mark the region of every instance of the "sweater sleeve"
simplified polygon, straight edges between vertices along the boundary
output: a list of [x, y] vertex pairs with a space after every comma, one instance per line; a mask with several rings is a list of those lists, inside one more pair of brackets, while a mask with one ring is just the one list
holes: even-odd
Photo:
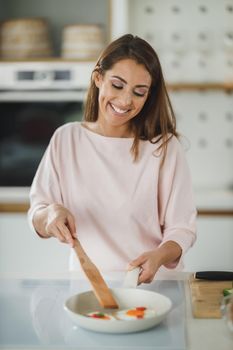
[[59, 180], [58, 167], [58, 154], [59, 149], [58, 144], [58, 129], [52, 137], [48, 146], [43, 156], [39, 165], [31, 186], [30, 193], [30, 207], [28, 213], [28, 219], [29, 225], [35, 233], [35, 230], [32, 222], [34, 214], [37, 210], [45, 207], [53, 203], [57, 203], [62, 204], [62, 198]]
[[161, 245], [168, 241], [174, 241], [182, 248], [182, 254], [180, 259], [166, 266], [169, 268], [179, 267], [182, 263], [183, 256], [194, 243], [196, 239], [196, 216], [197, 212], [194, 203], [191, 179], [189, 168], [185, 156], [184, 151], [179, 141], [174, 136], [169, 140], [166, 157], [163, 165], [160, 170], [158, 192], [159, 219], [163, 237]]

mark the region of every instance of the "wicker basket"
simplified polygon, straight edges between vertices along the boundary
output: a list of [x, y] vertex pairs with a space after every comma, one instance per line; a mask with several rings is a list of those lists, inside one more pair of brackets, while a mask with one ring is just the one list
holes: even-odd
[[100, 53], [104, 46], [104, 36], [102, 28], [98, 25], [90, 24], [92, 25], [84, 24], [74, 24], [72, 25], [68, 25], [64, 27], [62, 35], [62, 56], [63, 58], [83, 60], [96, 60], [96, 59]]
[[2, 59], [22, 59], [39, 58], [48, 57], [52, 56], [52, 46], [49, 37], [49, 32], [48, 23], [45, 19], [41, 18], [25, 18], [23, 19], [14, 19], [5, 21], [1, 24], [0, 31], [0, 54]]

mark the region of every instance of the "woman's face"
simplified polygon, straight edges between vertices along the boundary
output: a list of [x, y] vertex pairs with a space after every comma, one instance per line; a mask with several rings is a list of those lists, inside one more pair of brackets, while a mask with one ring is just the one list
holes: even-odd
[[129, 121], [139, 113], [143, 107], [147, 99], [152, 80], [150, 75], [144, 66], [131, 59], [123, 59], [115, 64], [114, 66], [103, 75], [97, 73], [95, 77], [95, 83], [99, 90], [99, 106], [98, 121], [108, 132], [110, 137], [111, 136], [124, 134], [124, 130], [128, 130]]

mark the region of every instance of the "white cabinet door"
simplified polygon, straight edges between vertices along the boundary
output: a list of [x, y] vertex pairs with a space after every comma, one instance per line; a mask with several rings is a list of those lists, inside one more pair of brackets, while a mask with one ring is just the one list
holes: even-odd
[[68, 262], [70, 249], [68, 245], [61, 243], [54, 238], [48, 239], [42, 239], [33, 233], [31, 231], [28, 224], [26, 214], [8, 214], [0, 214], [0, 274], [8, 275], [9, 274], [22, 274], [26, 276], [32, 276], [36, 273], [58, 273], [68, 271]]
[[197, 223], [197, 240], [193, 247], [187, 252], [185, 259], [185, 271], [212, 270], [233, 270], [233, 217], [199, 217]]

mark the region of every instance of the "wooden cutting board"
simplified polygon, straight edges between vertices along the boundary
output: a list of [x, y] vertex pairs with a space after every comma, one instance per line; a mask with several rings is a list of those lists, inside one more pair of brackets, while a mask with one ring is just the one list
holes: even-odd
[[220, 307], [223, 296], [223, 289], [228, 288], [232, 288], [232, 281], [214, 281], [198, 280], [191, 276], [189, 282], [190, 289], [191, 293], [191, 300], [193, 316], [196, 318], [221, 318], [221, 312]]

